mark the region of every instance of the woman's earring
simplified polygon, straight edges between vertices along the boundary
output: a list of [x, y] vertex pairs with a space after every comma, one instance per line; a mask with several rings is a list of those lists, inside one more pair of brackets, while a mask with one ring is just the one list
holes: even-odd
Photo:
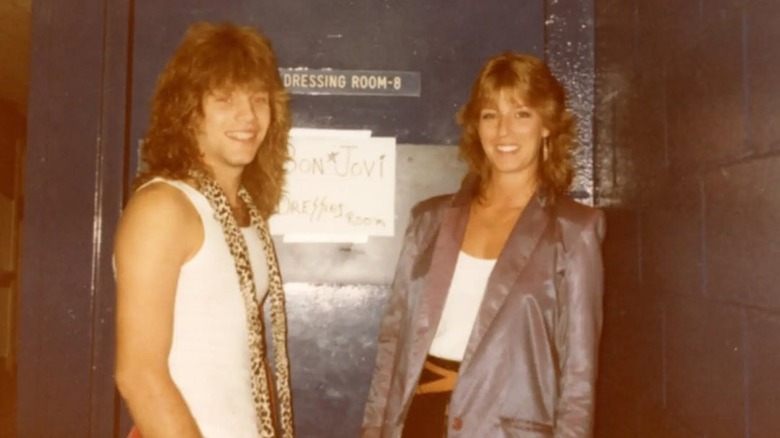
[[547, 161], [548, 160], [549, 152], [549, 148], [548, 137], [543, 137], [542, 153], [543, 157], [543, 161]]

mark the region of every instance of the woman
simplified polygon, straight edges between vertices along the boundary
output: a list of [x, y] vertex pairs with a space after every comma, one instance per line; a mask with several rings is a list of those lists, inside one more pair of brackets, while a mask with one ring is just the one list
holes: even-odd
[[479, 73], [469, 100], [458, 116], [463, 130], [459, 154], [470, 166], [459, 193], [429, 199], [418, 204], [413, 210], [379, 336], [378, 357], [363, 424], [362, 437], [589, 437], [592, 433], [597, 357], [602, 317], [602, 270], [600, 244], [605, 228], [602, 212], [574, 202], [565, 195], [574, 177], [571, 158], [574, 136], [573, 116], [565, 109], [565, 92], [543, 62], [531, 56], [508, 53], [490, 59]]

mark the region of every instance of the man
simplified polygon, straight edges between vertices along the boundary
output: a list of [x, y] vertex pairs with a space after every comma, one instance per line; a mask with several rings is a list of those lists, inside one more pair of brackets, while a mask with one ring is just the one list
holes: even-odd
[[[225, 438], [293, 436], [284, 296], [273, 245], [265, 221], [275, 208], [281, 195], [290, 123], [288, 100], [269, 41], [253, 29], [233, 25], [200, 23], [191, 27], [159, 78], [153, 98], [150, 125], [141, 150], [146, 167], [119, 223], [115, 245], [117, 288], [117, 336], [116, 381], [140, 434], [149, 437], [192, 437]], [[270, 307], [275, 373], [272, 377], [265, 348], [262, 314], [264, 301]]]

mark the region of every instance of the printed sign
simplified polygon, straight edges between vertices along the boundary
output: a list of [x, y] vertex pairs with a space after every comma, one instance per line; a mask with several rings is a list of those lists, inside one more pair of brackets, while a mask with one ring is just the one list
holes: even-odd
[[396, 71], [333, 70], [331, 69], [281, 68], [280, 72], [284, 84], [290, 93], [308, 95], [368, 95], [391, 96], [408, 96], [419, 97], [421, 90], [420, 72]]

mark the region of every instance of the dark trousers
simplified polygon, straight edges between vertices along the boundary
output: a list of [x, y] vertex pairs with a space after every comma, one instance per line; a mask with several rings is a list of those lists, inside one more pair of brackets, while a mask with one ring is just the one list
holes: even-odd
[[[437, 391], [420, 393], [419, 389], [424, 387], [423, 385], [442, 380], [443, 376], [429, 368], [442, 368], [457, 373], [460, 363], [439, 358], [429, 355], [426, 359], [426, 366], [422, 371], [418, 384], [418, 389], [413, 398], [404, 423], [402, 438], [446, 438], [448, 409], [454, 385], [445, 385]], [[432, 367], [427, 366], [429, 363]]]

